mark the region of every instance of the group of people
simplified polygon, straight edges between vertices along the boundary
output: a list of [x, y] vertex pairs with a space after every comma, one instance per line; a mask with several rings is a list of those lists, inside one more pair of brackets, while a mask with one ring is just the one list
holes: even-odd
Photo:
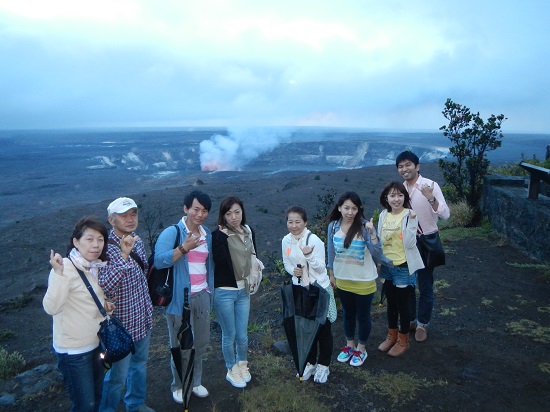
[[[371, 331], [370, 312], [379, 272], [384, 281], [383, 287], [388, 303], [388, 337], [378, 348], [394, 356], [400, 356], [409, 346], [409, 331], [414, 329], [417, 342], [426, 340], [433, 304], [433, 268], [425, 268], [416, 246], [416, 232], [431, 233], [437, 230], [437, 218], [448, 219], [449, 211], [439, 185], [419, 175], [419, 158], [408, 150], [397, 157], [396, 166], [405, 183], [389, 182], [379, 198], [384, 208], [376, 228], [372, 220], [365, 219], [361, 198], [354, 192], [344, 192], [328, 216], [327, 261], [324, 242], [307, 228], [307, 210], [297, 205], [286, 210], [287, 234], [282, 240], [283, 263], [294, 284], [304, 286], [315, 284], [329, 294], [327, 320], [320, 328], [308, 357], [302, 379], [313, 377], [315, 382], [326, 384], [333, 350], [331, 326], [337, 315], [334, 290], [338, 293], [343, 309], [345, 345], [337, 357], [337, 361], [360, 367], [367, 357], [366, 345]], [[74, 411], [115, 411], [123, 399], [127, 411], [153, 411], [145, 404], [146, 370], [152, 326], [153, 308], [147, 286], [148, 263], [143, 241], [136, 234], [138, 223], [138, 206], [131, 198], [122, 197], [113, 201], [107, 209], [110, 232], [98, 217], [87, 216], [77, 222], [68, 244], [65, 258], [52, 250], [50, 256], [51, 270], [43, 303], [45, 311], [53, 317], [53, 346]], [[165, 309], [170, 347], [177, 347], [184, 303], [184, 289], [190, 292], [191, 325], [195, 350], [192, 391], [195, 396], [206, 397], [209, 393], [202, 383], [202, 363], [210, 338], [210, 314], [213, 307], [222, 332], [222, 352], [227, 371], [226, 378], [233, 387], [244, 388], [251, 379], [248, 363], [248, 321], [250, 309], [250, 286], [247, 278], [256, 249], [255, 233], [247, 223], [243, 202], [235, 196], [226, 197], [220, 204], [216, 229], [211, 232], [204, 224], [212, 205], [210, 196], [195, 189], [184, 198], [183, 216], [178, 223], [163, 230], [155, 243], [154, 264], [158, 269], [172, 267], [173, 285], [172, 299]], [[98, 328], [103, 318], [78, 271], [83, 272], [105, 309], [119, 318], [134, 340], [135, 351], [116, 363], [105, 373], [99, 354]], [[172, 378], [171, 389], [175, 403], [183, 403], [182, 381], [172, 358], [171, 363]], [[416, 284], [421, 292], [416, 316]], [[174, 247], [179, 232], [181, 243]]]

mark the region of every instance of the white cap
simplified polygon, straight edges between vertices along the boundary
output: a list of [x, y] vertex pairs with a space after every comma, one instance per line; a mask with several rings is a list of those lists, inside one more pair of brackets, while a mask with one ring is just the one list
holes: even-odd
[[137, 209], [136, 203], [130, 198], [125, 197], [117, 198], [117, 199], [110, 203], [107, 209], [108, 213], [108, 216], [111, 216], [113, 213], [120, 214], [124, 213], [129, 210], [134, 208]]

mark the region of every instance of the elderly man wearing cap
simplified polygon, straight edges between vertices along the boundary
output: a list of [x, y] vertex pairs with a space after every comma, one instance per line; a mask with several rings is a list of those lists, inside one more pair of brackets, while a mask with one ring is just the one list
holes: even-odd
[[100, 272], [99, 283], [107, 297], [115, 301], [116, 307], [114, 315], [118, 317], [133, 338], [136, 352], [113, 364], [105, 376], [100, 411], [115, 411], [123, 395], [126, 384], [126, 392], [124, 399], [127, 411], [155, 412], [145, 404], [146, 390], [146, 371], [151, 333], [153, 309], [148, 290], [146, 275], [148, 268], [147, 259], [143, 241], [135, 233], [138, 223], [138, 209], [136, 203], [130, 198], [121, 197], [113, 201], [108, 207], [108, 221], [113, 226], [109, 234], [107, 255], [110, 263]]

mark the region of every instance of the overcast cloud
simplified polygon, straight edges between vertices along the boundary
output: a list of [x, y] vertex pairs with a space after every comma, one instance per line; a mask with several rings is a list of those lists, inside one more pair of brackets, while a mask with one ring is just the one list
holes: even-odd
[[542, 0], [524, 1], [471, 0], [448, 2], [437, 0], [408, 1], [332, 0], [253, 1], [241, 0], [97, 0], [93, 1], [65, 0], [0, 0], [0, 129], [115, 126], [241, 126], [333, 126], [435, 131], [446, 122], [441, 113], [447, 97], [487, 116], [502, 113], [509, 119], [503, 124], [503, 131], [550, 133], [550, 45], [550, 2]]

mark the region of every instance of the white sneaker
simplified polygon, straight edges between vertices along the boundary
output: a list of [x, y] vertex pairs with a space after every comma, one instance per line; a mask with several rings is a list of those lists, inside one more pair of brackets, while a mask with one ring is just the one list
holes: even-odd
[[209, 393], [206, 388], [202, 385], [195, 387], [193, 387], [192, 392], [195, 396], [203, 398], [208, 396], [209, 394]]
[[250, 382], [251, 378], [251, 374], [250, 374], [247, 361], [239, 361], [238, 363], [242, 378], [246, 383]]
[[183, 404], [182, 391], [182, 389], [178, 389], [172, 392], [173, 396], [173, 399], [176, 403]]
[[[314, 373], [315, 375], [317, 365], [312, 365], [308, 362], [305, 367], [304, 370], [304, 372], [302, 378], [304, 380], [308, 380]], [[296, 377], [299, 378], [299, 374], [297, 374]]]
[[246, 383], [243, 378], [241, 374], [240, 369], [238, 364], [235, 364], [230, 370], [229, 368], [226, 376], [226, 380], [230, 382], [234, 387], [238, 388], [242, 388], [246, 387]]
[[323, 384], [327, 382], [328, 375], [330, 374], [329, 368], [330, 367], [319, 364], [318, 363], [316, 372], [314, 378], [314, 382], [320, 383]]

